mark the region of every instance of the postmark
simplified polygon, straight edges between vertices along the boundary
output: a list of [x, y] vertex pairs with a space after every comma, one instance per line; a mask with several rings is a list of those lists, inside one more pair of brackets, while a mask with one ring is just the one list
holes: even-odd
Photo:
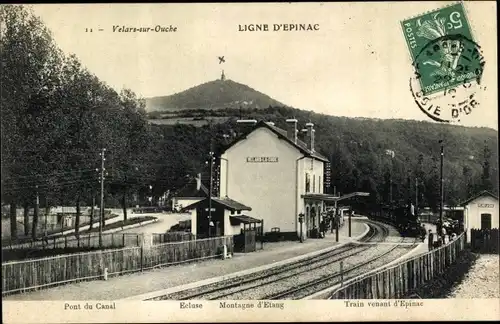
[[402, 27], [412, 60], [414, 74], [410, 79], [410, 87], [412, 95], [418, 107], [433, 120], [443, 122], [459, 122], [461, 118], [471, 113], [479, 107], [479, 97], [477, 93], [485, 89], [481, 84], [481, 79], [485, 65], [485, 61], [480, 46], [474, 40], [462, 2], [400, 22]]

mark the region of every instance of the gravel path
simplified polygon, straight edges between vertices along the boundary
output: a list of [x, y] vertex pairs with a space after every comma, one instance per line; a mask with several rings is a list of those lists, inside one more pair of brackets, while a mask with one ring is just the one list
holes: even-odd
[[179, 221], [183, 221], [191, 219], [191, 214], [181, 213], [146, 213], [144, 214], [132, 214], [131, 217], [152, 216], [157, 217], [158, 221], [154, 223], [140, 227], [133, 228], [121, 231], [118, 233], [164, 233], [169, 230], [171, 226], [176, 225]]
[[464, 279], [458, 286], [454, 287], [448, 297], [449, 298], [500, 298], [500, 281], [499, 266], [500, 268], [499, 260], [500, 262], [499, 255], [486, 254], [479, 256], [475, 263], [466, 275]]

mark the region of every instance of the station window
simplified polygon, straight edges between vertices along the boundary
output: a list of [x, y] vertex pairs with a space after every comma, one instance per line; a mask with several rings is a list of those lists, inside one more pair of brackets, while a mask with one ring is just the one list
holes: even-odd
[[316, 183], [316, 178], [314, 174], [313, 176], [313, 190], [311, 191], [315, 192], [316, 188], [316, 185], [315, 187]]
[[234, 215], [235, 213], [235, 211], [233, 210], [231, 210], [231, 215]]
[[322, 189], [321, 176], [319, 176], [318, 185], [318, 192], [321, 193], [322, 193]]

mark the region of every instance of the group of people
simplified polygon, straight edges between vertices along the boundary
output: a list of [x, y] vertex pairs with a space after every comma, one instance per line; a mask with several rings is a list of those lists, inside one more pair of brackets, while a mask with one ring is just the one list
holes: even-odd
[[441, 225], [440, 231], [439, 229], [437, 233], [433, 233], [431, 229], [428, 230], [428, 244], [429, 250], [431, 250], [439, 247], [446, 243], [447, 238], [449, 242], [454, 240], [457, 236], [455, 232], [448, 233], [445, 227]]

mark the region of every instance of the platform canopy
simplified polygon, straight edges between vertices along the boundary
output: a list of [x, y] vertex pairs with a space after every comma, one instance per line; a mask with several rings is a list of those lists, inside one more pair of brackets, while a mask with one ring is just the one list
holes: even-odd
[[330, 201], [334, 202], [350, 198], [357, 196], [369, 196], [370, 194], [366, 192], [355, 192], [340, 196], [339, 196], [327, 194], [313, 194], [315, 193], [305, 194], [300, 197], [307, 199], [312, 199], [326, 201]]
[[250, 216], [244, 215], [236, 215], [234, 216], [230, 216], [230, 221], [232, 225], [238, 225], [242, 223], [245, 224], [251, 224], [260, 223], [263, 221]]

